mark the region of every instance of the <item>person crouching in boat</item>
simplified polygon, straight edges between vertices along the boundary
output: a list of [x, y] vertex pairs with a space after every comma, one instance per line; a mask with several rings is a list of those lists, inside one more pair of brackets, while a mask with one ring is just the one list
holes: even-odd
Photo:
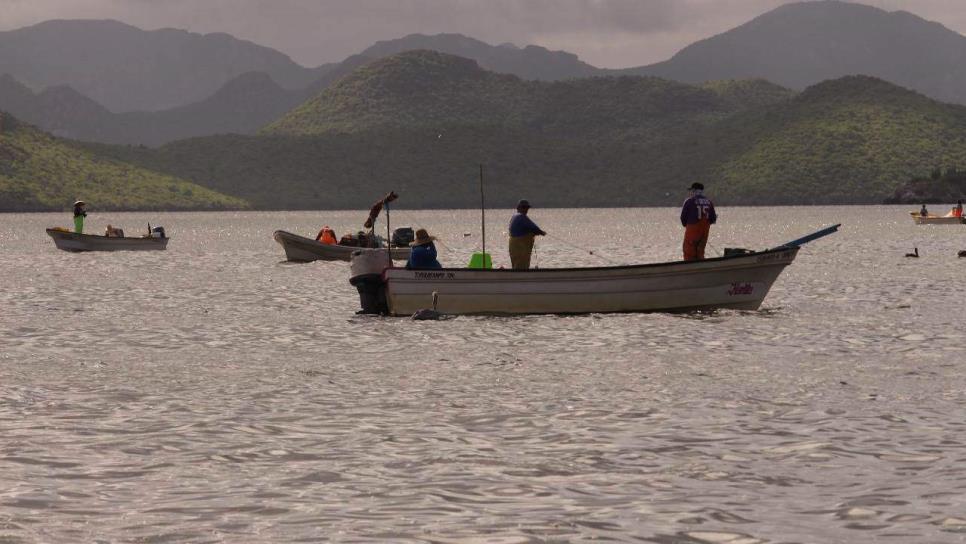
[[124, 233], [122, 229], [114, 227], [110, 224], [108, 224], [105, 231], [105, 237], [124, 237]]
[[716, 222], [717, 217], [712, 201], [703, 195], [704, 186], [700, 183], [693, 183], [690, 189], [690, 195], [683, 205], [680, 218], [682, 224], [685, 228], [685, 234], [683, 246], [683, 256], [685, 261], [701, 260], [705, 259], [705, 250], [710, 232], [710, 226]]
[[316, 241], [325, 244], [330, 245], [334, 245], [338, 244], [338, 240], [337, 240], [333, 229], [332, 229], [326, 224], [318, 233], [316, 237]]
[[84, 226], [84, 222], [87, 215], [86, 212], [86, 202], [78, 200], [74, 203], [73, 210], [75, 233], [83, 234]]
[[531, 206], [527, 200], [523, 199], [518, 202], [516, 209], [517, 213], [512, 216], [509, 226], [509, 251], [512, 268], [525, 270], [530, 268], [530, 262], [536, 236], [542, 236], [547, 234], [541, 229], [528, 217], [527, 213]]
[[958, 200], [956, 207], [953, 208], [952, 213], [954, 217], [962, 218], [963, 216], [963, 204], [962, 200]]
[[410, 244], [411, 248], [410, 255], [406, 265], [406, 269], [439, 269], [443, 268], [437, 259], [437, 251], [434, 243], [435, 237], [429, 235], [426, 229], [417, 229], [415, 235], [415, 240]]

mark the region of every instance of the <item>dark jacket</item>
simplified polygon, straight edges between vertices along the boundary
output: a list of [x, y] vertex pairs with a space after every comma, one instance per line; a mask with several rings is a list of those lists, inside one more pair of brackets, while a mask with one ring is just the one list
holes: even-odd
[[81, 206], [74, 206], [73, 211], [74, 218], [75, 217], [81, 216], [86, 217], [86, 213]]
[[538, 227], [526, 214], [517, 213], [512, 216], [509, 226], [509, 235], [512, 237], [517, 237], [529, 234], [539, 235], [543, 235], [546, 233]]
[[413, 246], [408, 260], [406, 265], [406, 269], [436, 269], [443, 268], [437, 259], [437, 252], [434, 243], [430, 242], [422, 245]]

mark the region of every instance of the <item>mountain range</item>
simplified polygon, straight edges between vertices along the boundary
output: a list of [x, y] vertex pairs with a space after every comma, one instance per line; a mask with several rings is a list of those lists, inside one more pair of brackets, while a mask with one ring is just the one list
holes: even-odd
[[[392, 189], [412, 196], [403, 205], [441, 207], [472, 206], [476, 200], [476, 167], [486, 164], [493, 205], [507, 205], [524, 195], [554, 206], [666, 205], [678, 202], [682, 188], [700, 179], [722, 204], [868, 203], [890, 198], [946, 197], [960, 189], [958, 173], [966, 161], [966, 110], [880, 77], [846, 75], [809, 83], [807, 46], [807, 30], [800, 37], [787, 25], [804, 24], [826, 45], [811, 50], [838, 60], [814, 64], [845, 70], [869, 51], [885, 56], [887, 45], [861, 35], [893, 32], [892, 40], [907, 46], [943, 36], [952, 52], [963, 37], [914, 16], [837, 2], [823, 1], [786, 5], [730, 32], [694, 45], [666, 63], [622, 71], [598, 70], [567, 54], [534, 47], [494, 46], [458, 35], [414, 36], [379, 44], [338, 64], [292, 72], [305, 77], [287, 88], [263, 69], [235, 74], [204, 99], [162, 110], [114, 112], [66, 84], [36, 88], [11, 75], [0, 75], [0, 108], [55, 135], [51, 136], [17, 121], [16, 138], [7, 134], [0, 160], [0, 209], [58, 209], [77, 191], [95, 194], [111, 207], [163, 206], [165, 191], [176, 194], [171, 207], [339, 208], [367, 206], [375, 195]], [[697, 73], [731, 74], [741, 63], [727, 60], [747, 56], [748, 76], [784, 68], [771, 58], [804, 54], [800, 77], [783, 86], [762, 78], [706, 80]], [[920, 86], [959, 75], [941, 71], [960, 61], [951, 54], [935, 56], [936, 78], [921, 77]], [[797, 48], [742, 53], [749, 43], [765, 49], [778, 42], [783, 28]], [[856, 37], [849, 47], [834, 48], [845, 28], [828, 21], [837, 16], [846, 19]], [[894, 53], [896, 67], [915, 61], [922, 52]], [[482, 60], [438, 51], [452, 48]], [[676, 80], [651, 74], [677, 70]], [[935, 179], [929, 172], [953, 172]], [[109, 181], [106, 172], [126, 182]], [[421, 43], [432, 49], [410, 50]]]
[[136, 112], [114, 113], [67, 86], [48, 87], [37, 94], [7, 74], [0, 75], [0, 105], [16, 116], [60, 137], [108, 143], [149, 145], [156, 146], [173, 140], [222, 133], [251, 133], [280, 116], [307, 98], [306, 91], [283, 89], [263, 72], [249, 72], [231, 80], [211, 96], [200, 102], [157, 112]]
[[264, 72], [285, 89], [298, 89], [308, 85], [331, 67], [325, 65], [312, 69], [301, 66], [276, 50], [220, 33], [203, 35], [175, 29], [147, 31], [114, 20], [51, 20], [36, 25], [0, 33], [0, 74], [9, 74], [30, 88], [39, 90], [47, 87], [67, 85], [113, 112], [154, 111], [181, 106], [200, 101], [210, 96], [229, 81], [247, 72]]
[[966, 37], [906, 12], [890, 12], [859, 4], [825, 0], [784, 5], [734, 29], [688, 46], [669, 60], [648, 66], [618, 70], [600, 69], [583, 62], [573, 54], [535, 46], [493, 45], [458, 34], [410, 35], [399, 39], [381, 41], [344, 61], [308, 69], [298, 65], [282, 53], [222, 34], [203, 35], [169, 29], [146, 31], [115, 21], [52, 21], [0, 34], [0, 87], [0, 108], [57, 135], [91, 141], [155, 146], [179, 139], [223, 133], [253, 134], [366, 62], [414, 49], [428, 49], [472, 59], [487, 71], [515, 75], [525, 80], [554, 81], [609, 75], [647, 75], [688, 83], [730, 79], [764, 79], [794, 90], [848, 75], [871, 75], [946, 102], [966, 103]]
[[966, 37], [935, 22], [931, 22], [905, 11], [888, 12], [872, 6], [832, 0], [787, 4], [766, 13], [736, 28], [688, 46], [667, 61], [648, 66], [619, 71], [637, 75], [652, 75], [684, 82], [699, 82], [717, 79], [763, 78], [778, 84], [798, 90], [825, 80], [851, 75], [868, 75], [908, 88], [942, 101], [966, 104]]
[[245, 199], [258, 208], [334, 208], [366, 206], [376, 192], [394, 190], [414, 198], [413, 206], [464, 207], [476, 202], [475, 166], [486, 163], [495, 205], [509, 205], [522, 195], [556, 206], [672, 205], [680, 199], [682, 189], [697, 179], [706, 183], [722, 204], [865, 203], [883, 201], [903, 182], [934, 170], [966, 164], [966, 107], [945, 104], [876, 78], [854, 75], [824, 82], [797, 93], [762, 80], [723, 81], [691, 85], [642, 76], [603, 77], [553, 82], [528, 81], [483, 70], [470, 60], [430, 51], [410, 51], [363, 65], [255, 136], [214, 136], [173, 142], [158, 149], [87, 145], [84, 149], [191, 181]]

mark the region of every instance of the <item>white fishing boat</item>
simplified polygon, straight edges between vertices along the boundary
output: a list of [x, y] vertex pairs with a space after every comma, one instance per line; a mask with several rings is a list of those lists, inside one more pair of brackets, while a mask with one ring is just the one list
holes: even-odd
[[[359, 251], [377, 251], [386, 252], [387, 248], [362, 248], [355, 246], [350, 246], [334, 244], [325, 244], [310, 238], [305, 237], [281, 230], [276, 230], [273, 235], [273, 239], [283, 247], [287, 260], [298, 262], [309, 262], [318, 260], [331, 261], [350, 261], [353, 253]], [[390, 255], [393, 260], [407, 260], [410, 253], [410, 247], [389, 248]]]
[[152, 236], [138, 237], [113, 237], [75, 233], [65, 229], [49, 228], [45, 230], [53, 240], [58, 249], [74, 252], [99, 251], [136, 251], [165, 250], [169, 238]]
[[942, 216], [930, 215], [923, 216], [918, 212], [909, 212], [916, 225], [953, 225], [966, 224], [966, 218], [949, 215]]
[[418, 310], [432, 307], [441, 314], [565, 314], [624, 312], [686, 311], [726, 308], [742, 310], [758, 310], [781, 271], [795, 260], [800, 245], [837, 230], [837, 225], [773, 249], [757, 252], [745, 252], [712, 259], [623, 266], [520, 270], [498, 269], [456, 269], [408, 270], [387, 266], [386, 256], [359, 254], [353, 258], [351, 282], [359, 291], [364, 313], [381, 313], [396, 316], [411, 316]]

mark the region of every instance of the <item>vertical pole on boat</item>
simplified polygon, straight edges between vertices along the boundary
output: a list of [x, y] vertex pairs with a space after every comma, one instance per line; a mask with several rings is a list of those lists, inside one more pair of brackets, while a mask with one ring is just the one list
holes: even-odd
[[485, 203], [484, 196], [483, 173], [483, 166], [482, 162], [479, 166], [480, 184], [481, 210], [481, 218], [482, 254], [482, 268], [486, 268], [486, 251], [485, 242], [486, 238], [485, 233]]
[[392, 244], [390, 221], [390, 207], [388, 202], [385, 202], [384, 208], [385, 206], [387, 229], [387, 236], [386, 240], [387, 248], [387, 252], [390, 258], [388, 262], [392, 263], [391, 242]]

